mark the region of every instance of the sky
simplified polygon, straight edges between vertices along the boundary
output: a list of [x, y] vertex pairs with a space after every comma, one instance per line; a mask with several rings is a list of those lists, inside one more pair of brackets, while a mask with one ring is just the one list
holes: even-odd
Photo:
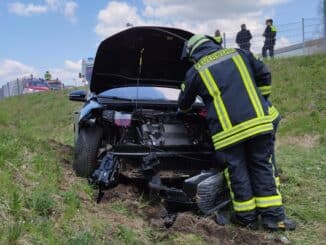
[[[217, 28], [226, 33], [227, 41], [230, 45], [241, 23], [245, 23], [255, 36], [253, 43], [254, 51], [258, 52], [263, 41], [261, 34], [264, 30], [264, 22], [266, 18], [273, 18], [276, 26], [280, 26], [277, 45], [281, 47], [296, 42], [295, 38], [300, 38], [301, 18], [307, 18], [308, 27], [316, 25], [320, 16], [321, 0], [230, 0], [226, 1], [204, 0], [122, 0], [115, 1], [101, 0], [20, 0], [14, 1], [0, 0], [0, 86], [9, 81], [31, 74], [42, 77], [45, 71], [49, 70], [54, 78], [59, 78], [66, 84], [75, 84], [78, 79], [78, 74], [81, 70], [81, 59], [95, 56], [97, 47], [102, 40], [109, 36], [126, 28], [126, 23], [131, 23], [136, 26], [145, 25], [158, 25], [179, 27], [196, 33], [213, 34]], [[311, 29], [312, 34], [316, 29]], [[291, 30], [294, 34], [290, 34]]]

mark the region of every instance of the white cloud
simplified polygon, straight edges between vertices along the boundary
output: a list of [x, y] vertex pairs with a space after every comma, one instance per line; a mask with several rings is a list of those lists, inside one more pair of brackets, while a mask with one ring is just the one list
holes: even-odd
[[291, 1], [289, 0], [259, 0], [261, 1], [257, 1], [262, 5], [269, 5], [280, 4], [285, 3]]
[[8, 4], [8, 11], [11, 13], [21, 16], [29, 16], [37, 14], [44, 14], [50, 12], [54, 12], [62, 14], [69, 20], [74, 23], [77, 20], [76, 15], [76, 10], [78, 6], [78, 5], [75, 1], [67, 0], [46, 0], [42, 3], [44, 4], [39, 4], [37, 5], [33, 3], [28, 3], [16, 2]]
[[31, 66], [27, 65], [24, 64], [18, 61], [9, 59], [5, 59], [7, 60], [0, 61], [0, 86], [1, 86], [7, 82], [8, 82], [20, 77], [27, 76], [32, 75], [30, 74], [36, 75], [38, 74], [35, 68]]
[[290, 40], [288, 38], [284, 37], [280, 37], [279, 39], [278, 37], [276, 44], [276, 48], [281, 48], [286, 47], [292, 44]]
[[57, 10], [61, 4], [61, 0], [45, 0], [46, 5], [47, 5], [52, 9], [53, 9]]
[[79, 72], [81, 71], [82, 61], [81, 59], [77, 61], [65, 60], [64, 64], [65, 68], [71, 71], [75, 71]]
[[241, 0], [231, 0], [220, 2], [222, 1], [210, 0], [203, 1], [201, 0], [196, 0], [188, 1], [186, 5], [184, 0], [143, 0], [145, 6], [145, 10], [144, 15], [153, 17], [158, 18], [168, 18], [179, 19], [179, 18], [191, 20], [201, 20], [231, 18], [237, 18], [239, 14], [244, 15], [259, 11], [263, 8], [267, 6], [283, 3], [287, 2], [289, 0], [249, 0], [245, 1]]
[[98, 13], [95, 31], [100, 38], [105, 38], [126, 28], [126, 23], [131, 23], [136, 26], [143, 25], [161, 25], [182, 28], [193, 32], [213, 35], [216, 29], [220, 29], [222, 33], [225, 32], [228, 46], [235, 46], [234, 40], [237, 32], [238, 32], [242, 23], [246, 23], [253, 35], [252, 45], [254, 52], [260, 52], [263, 44], [263, 39], [262, 34], [265, 28], [264, 21], [266, 12], [273, 16], [273, 7], [277, 4], [283, 4], [291, 0], [250, 0], [246, 1], [240, 0], [234, 0], [224, 1], [222, 5], [220, 1], [212, 0], [197, 0], [187, 1], [186, 5], [184, 0], [142, 0], [144, 7], [141, 11], [134, 6], [123, 1], [109, 1], [108, 5]]
[[52, 78], [53, 79], [57, 79], [57, 78], [65, 84], [67, 85], [71, 85], [73, 84], [77, 82], [75, 81], [79, 81], [78, 74], [78, 72], [74, 72], [63, 68], [51, 68], [53, 69], [49, 69], [50, 74], [51, 72]]
[[81, 71], [81, 68], [82, 60], [75, 61], [69, 60], [65, 60], [64, 63], [64, 67], [62, 68], [55, 68], [49, 69], [53, 79], [55, 79], [57, 78], [67, 85], [75, 85], [80, 82], [78, 76]]
[[141, 25], [146, 24], [139, 15], [136, 7], [128, 5], [127, 3], [123, 2], [112, 1], [108, 3], [107, 7], [99, 12], [97, 18], [98, 22], [95, 28], [95, 31], [99, 36], [104, 37], [120, 31], [126, 28], [126, 23], [131, 23], [134, 25]]
[[25, 4], [18, 2], [13, 3], [9, 4], [8, 9], [9, 12], [12, 13], [22, 16], [29, 16], [35, 14], [42, 14], [47, 12], [48, 11], [48, 7], [44, 5]]
[[64, 8], [63, 12], [64, 14], [70, 21], [75, 22], [77, 20], [76, 17], [75, 13], [78, 6], [78, 4], [77, 3], [73, 1], [69, 1], [64, 4]]

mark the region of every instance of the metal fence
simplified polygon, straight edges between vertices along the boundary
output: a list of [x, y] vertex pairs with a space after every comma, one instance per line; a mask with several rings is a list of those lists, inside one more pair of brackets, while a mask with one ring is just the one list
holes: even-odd
[[[288, 47], [296, 45], [296, 49], [304, 49], [311, 46], [311, 40], [321, 40], [325, 39], [326, 33], [326, 18], [317, 17], [315, 18], [303, 18], [296, 22], [289, 23], [283, 24], [279, 24], [274, 19], [274, 26], [276, 26], [277, 30], [276, 42], [275, 49], [276, 50], [280, 50], [285, 47]], [[262, 26], [258, 28], [251, 28], [248, 24], [247, 27], [251, 32], [252, 36], [251, 42], [251, 51], [257, 54], [261, 53], [264, 42], [263, 31], [264, 33], [264, 27]], [[224, 32], [223, 31], [224, 47], [238, 47], [235, 41], [238, 32], [240, 28], [234, 27], [238, 29], [229, 30]], [[324, 50], [326, 50], [326, 43], [323, 42], [324, 46]], [[276, 51], [276, 55], [278, 52]]]
[[10, 96], [15, 96], [23, 94], [23, 91], [26, 83], [26, 79], [22, 78], [24, 79], [18, 79], [7, 83], [0, 88], [0, 100]]

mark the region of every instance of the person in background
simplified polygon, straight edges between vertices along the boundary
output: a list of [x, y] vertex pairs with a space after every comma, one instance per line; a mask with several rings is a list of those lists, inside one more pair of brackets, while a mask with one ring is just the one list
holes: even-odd
[[217, 43], [222, 46], [223, 40], [222, 36], [221, 35], [220, 30], [217, 29], [215, 32], [215, 37], [214, 37]]
[[266, 22], [266, 28], [263, 34], [263, 35], [265, 38], [264, 45], [262, 49], [262, 55], [265, 59], [267, 56], [267, 51], [269, 51], [269, 55], [272, 59], [274, 56], [274, 47], [276, 43], [276, 36], [277, 30], [275, 26], [273, 24], [273, 20], [271, 19], [267, 19]]
[[250, 41], [252, 38], [251, 32], [247, 29], [246, 24], [242, 24], [241, 26], [241, 30], [237, 33], [236, 39], [236, 43], [237, 43], [240, 49], [242, 49], [250, 51]]

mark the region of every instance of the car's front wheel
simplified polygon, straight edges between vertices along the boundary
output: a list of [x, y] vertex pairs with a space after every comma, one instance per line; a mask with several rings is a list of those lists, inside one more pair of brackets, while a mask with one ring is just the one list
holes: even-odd
[[74, 159], [73, 164], [73, 168], [77, 176], [84, 177], [89, 177], [93, 173], [97, 166], [97, 159], [98, 149], [100, 148], [103, 135], [103, 131], [101, 127], [97, 126], [89, 126], [91, 127], [80, 128], [80, 129], [75, 145]]

